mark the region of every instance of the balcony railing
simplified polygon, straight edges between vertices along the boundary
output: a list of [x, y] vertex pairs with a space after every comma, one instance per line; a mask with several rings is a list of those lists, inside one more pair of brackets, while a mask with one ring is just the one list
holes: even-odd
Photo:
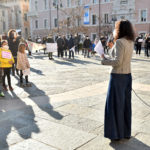
[[27, 13], [27, 16], [30, 17], [37, 17], [38, 16], [38, 12], [34, 11], [31, 11]]

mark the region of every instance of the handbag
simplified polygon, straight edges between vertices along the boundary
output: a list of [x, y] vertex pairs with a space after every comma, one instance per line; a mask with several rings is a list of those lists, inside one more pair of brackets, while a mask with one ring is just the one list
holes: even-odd
[[23, 70], [23, 75], [26, 76], [30, 75], [30, 68]]

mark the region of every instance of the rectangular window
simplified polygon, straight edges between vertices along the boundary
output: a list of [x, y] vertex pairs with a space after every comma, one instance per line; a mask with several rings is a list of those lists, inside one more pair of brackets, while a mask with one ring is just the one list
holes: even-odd
[[6, 24], [3, 20], [3, 31], [7, 30], [6, 29]]
[[35, 28], [38, 29], [38, 20], [36, 20], [35, 23]]
[[77, 4], [78, 6], [82, 5], [82, 0], [77, 0]]
[[96, 34], [94, 32], [92, 35], [92, 40], [94, 41], [96, 38]]
[[67, 7], [70, 7], [71, 5], [71, 0], [67, 0]]
[[5, 17], [5, 11], [3, 9], [2, 14], [2, 16]]
[[56, 17], [54, 20], [54, 27], [58, 27], [58, 21]]
[[141, 22], [146, 22], [147, 20], [146, 15], [147, 17], [147, 11], [145, 10], [141, 10]]
[[97, 0], [92, 0], [92, 3], [95, 4], [97, 3]]
[[96, 25], [96, 15], [92, 15], [92, 25]]
[[67, 25], [69, 28], [70, 24], [70, 18], [68, 16], [67, 21]]
[[27, 15], [27, 13], [25, 13], [24, 16], [24, 20], [27, 21], [28, 20]]
[[28, 37], [28, 30], [29, 29], [25, 28], [25, 36]]
[[81, 18], [79, 16], [77, 19], [77, 26], [80, 26], [81, 24]]
[[58, 0], [53, 0], [53, 5], [55, 8], [58, 4]]
[[37, 12], [38, 8], [38, 3], [39, 2], [35, 1], [35, 9]]
[[104, 3], [110, 2], [110, 0], [104, 0]]
[[121, 0], [120, 3], [121, 4], [127, 4], [128, 2], [128, 0]]
[[104, 14], [104, 22], [105, 24], [109, 23], [108, 14]]
[[46, 19], [44, 19], [44, 28], [47, 29], [48, 27], [48, 20]]
[[44, 0], [44, 9], [48, 9], [48, 0]]

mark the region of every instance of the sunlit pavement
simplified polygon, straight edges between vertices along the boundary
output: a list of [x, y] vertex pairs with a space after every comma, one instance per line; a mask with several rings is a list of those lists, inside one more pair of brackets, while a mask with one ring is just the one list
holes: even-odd
[[106, 95], [109, 78], [109, 73], [110, 67], [102, 66], [98, 56], [90, 58], [84, 58], [83, 55], [76, 55], [75, 60], [59, 59], [55, 56], [53, 61], [49, 60], [47, 56], [41, 52], [32, 55], [29, 59], [31, 66], [31, 74], [28, 79], [32, 83], [32, 87], [27, 87], [23, 88], [19, 87], [18, 77], [12, 77], [12, 85], [15, 91], [5, 93], [5, 99], [0, 98], [0, 150], [114, 150], [150, 150], [150, 70], [150, 58], [146, 58], [143, 53], [140, 57], [134, 54], [132, 62], [133, 78], [133, 88], [132, 101], [133, 110], [132, 113], [133, 117], [132, 126], [132, 138], [129, 140], [123, 140], [120, 142], [112, 143], [107, 139], [103, 137], [104, 111]]

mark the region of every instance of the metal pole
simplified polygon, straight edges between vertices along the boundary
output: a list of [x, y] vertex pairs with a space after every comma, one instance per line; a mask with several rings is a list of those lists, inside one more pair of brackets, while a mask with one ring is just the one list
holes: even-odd
[[57, 31], [59, 34], [59, 1], [57, 4], [57, 29], [58, 27]]
[[100, 25], [101, 23], [100, 18], [101, 20], [100, 13], [100, 4], [101, 0], [99, 0], [99, 38], [100, 36]]
[[50, 32], [52, 30], [51, 17], [51, 0], [49, 0], [49, 5], [50, 13], [49, 11], [50, 15], [50, 23], [49, 21], [50, 25]]

